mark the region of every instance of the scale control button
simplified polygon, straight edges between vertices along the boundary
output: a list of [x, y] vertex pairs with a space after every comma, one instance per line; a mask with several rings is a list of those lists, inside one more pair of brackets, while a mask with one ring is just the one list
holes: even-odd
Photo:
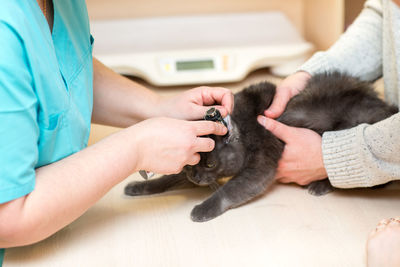
[[164, 70], [168, 72], [172, 71], [171, 70], [171, 65], [169, 64], [164, 64]]
[[229, 59], [228, 55], [223, 55], [223, 62], [222, 66], [223, 64], [223, 69], [224, 71], [228, 71], [229, 67]]

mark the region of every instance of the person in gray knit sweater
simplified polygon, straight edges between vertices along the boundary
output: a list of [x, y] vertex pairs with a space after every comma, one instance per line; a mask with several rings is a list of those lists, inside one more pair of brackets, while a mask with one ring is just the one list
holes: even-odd
[[[326, 51], [316, 53], [295, 73], [289, 76], [278, 86], [275, 98], [271, 106], [265, 112], [265, 116], [259, 116], [258, 120], [265, 127], [286, 143], [282, 158], [279, 163], [276, 179], [281, 182], [293, 182], [304, 185], [316, 180], [328, 177], [332, 185], [339, 188], [369, 187], [400, 179], [400, 113], [372, 125], [362, 124], [351, 129], [324, 133], [322, 138], [312, 130], [289, 127], [272, 119], [281, 115], [288, 101], [303, 89], [309, 78], [316, 73], [334, 70], [339, 70], [368, 81], [374, 81], [383, 76], [384, 81], [384, 93], [385, 101], [399, 106], [400, 100], [400, 0], [367, 0], [361, 13], [354, 22], [332, 47]], [[393, 218], [382, 221], [370, 236], [368, 244], [368, 266], [400, 266], [400, 218]], [[385, 243], [391, 242], [390, 249], [383, 249]], [[384, 263], [383, 260], [392, 260]]]

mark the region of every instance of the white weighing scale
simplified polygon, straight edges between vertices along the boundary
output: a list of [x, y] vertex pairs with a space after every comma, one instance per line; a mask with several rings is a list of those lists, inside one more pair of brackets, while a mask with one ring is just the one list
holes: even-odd
[[298, 32], [285, 16], [279, 12], [262, 12], [256, 13], [225, 14], [213, 15], [168, 17], [163, 17], [139, 19], [92, 21], [91, 30], [95, 39], [94, 54], [99, 60], [121, 74], [140, 77], [157, 86], [162, 86], [235, 82], [244, 79], [249, 72], [259, 68], [270, 67], [273, 74], [281, 76], [285, 76], [295, 71], [297, 67], [307, 59], [313, 47], [310, 43], [305, 42]]

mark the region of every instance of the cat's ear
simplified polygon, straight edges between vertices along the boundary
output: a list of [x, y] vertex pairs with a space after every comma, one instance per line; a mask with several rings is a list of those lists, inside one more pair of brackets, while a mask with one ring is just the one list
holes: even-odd
[[233, 120], [229, 119], [228, 127], [228, 131], [227, 135], [225, 139], [225, 142], [226, 144], [238, 142], [239, 140], [239, 130], [236, 124]]

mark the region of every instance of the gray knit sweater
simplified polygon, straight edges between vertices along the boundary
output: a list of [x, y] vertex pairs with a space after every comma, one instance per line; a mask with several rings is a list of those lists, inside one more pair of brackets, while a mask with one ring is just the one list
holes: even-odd
[[[355, 21], [333, 46], [327, 51], [317, 53], [299, 69], [308, 72], [312, 75], [319, 72], [338, 69], [359, 77], [364, 80], [373, 81], [382, 76], [384, 80], [385, 94], [385, 101], [398, 105], [400, 104], [400, 8], [390, 0], [367, 0], [363, 10]], [[322, 140], [322, 147], [324, 164], [331, 182], [333, 186], [342, 188], [367, 187], [400, 179], [400, 112], [382, 121], [372, 125], [363, 124], [351, 129], [324, 133]]]

